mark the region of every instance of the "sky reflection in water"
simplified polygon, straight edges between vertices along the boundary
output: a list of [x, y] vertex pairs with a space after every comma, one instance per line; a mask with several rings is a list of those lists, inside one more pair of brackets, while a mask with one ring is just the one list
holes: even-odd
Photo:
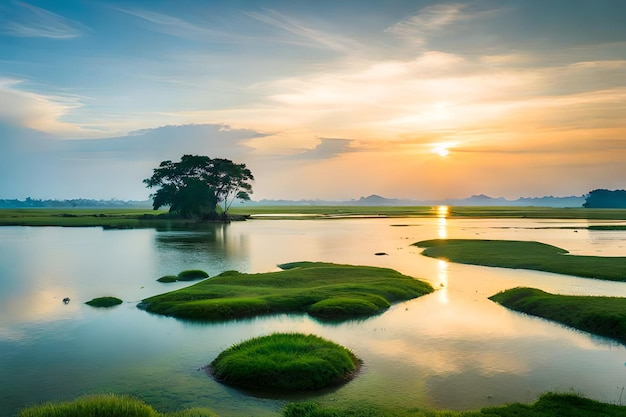
[[[201, 232], [41, 228], [0, 228], [0, 372], [11, 377], [0, 379], [0, 411], [5, 415], [14, 414], [18, 408], [40, 401], [71, 398], [89, 392], [114, 392], [134, 394], [163, 410], [194, 406], [211, 407], [222, 416], [277, 415], [285, 400], [304, 399], [296, 395], [282, 400], [244, 394], [214, 382], [200, 369], [225, 348], [251, 337], [278, 331], [295, 331], [318, 334], [350, 348], [366, 362], [362, 373], [346, 386], [312, 396], [317, 402], [337, 404], [358, 399], [393, 405], [465, 409], [516, 401], [533, 401], [542, 391], [574, 391], [608, 402], [618, 402], [621, 387], [626, 383], [626, 350], [619, 344], [510, 311], [486, 299], [506, 288], [524, 285], [560, 293], [626, 296], [623, 283], [607, 282], [537, 272], [462, 265], [424, 257], [412, 243], [436, 237], [536, 240], [569, 249], [572, 253], [614, 256], [623, 252], [624, 232], [589, 232], [585, 221], [485, 220], [448, 219], [441, 208], [439, 217], [426, 219], [264, 220], [235, 223]], [[433, 294], [393, 306], [388, 312], [373, 318], [334, 325], [320, 323], [305, 316], [286, 315], [227, 323], [198, 324], [152, 315], [135, 308], [137, 300], [189, 284], [181, 283], [167, 285], [156, 282], [156, 278], [186, 269], [204, 269], [212, 275], [230, 269], [253, 273], [276, 270], [278, 264], [299, 260], [324, 261], [389, 267], [430, 282], [438, 290]], [[104, 295], [115, 295], [127, 302], [110, 310], [92, 309], [82, 302]], [[66, 306], [60, 301], [67, 295], [73, 300]]]

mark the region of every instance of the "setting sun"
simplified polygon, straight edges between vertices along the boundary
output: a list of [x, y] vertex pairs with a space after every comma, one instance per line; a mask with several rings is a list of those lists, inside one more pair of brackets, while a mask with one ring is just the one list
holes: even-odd
[[450, 151], [448, 148], [450, 147], [450, 144], [437, 144], [433, 149], [433, 153], [435, 153], [442, 157], [445, 157], [449, 155]]

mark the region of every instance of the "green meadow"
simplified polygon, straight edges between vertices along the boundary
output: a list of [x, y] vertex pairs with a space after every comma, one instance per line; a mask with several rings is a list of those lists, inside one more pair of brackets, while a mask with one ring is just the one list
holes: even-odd
[[341, 320], [371, 316], [385, 311], [392, 303], [415, 298], [433, 291], [431, 285], [389, 269], [372, 267], [310, 262], [295, 262], [279, 266], [284, 270], [277, 272], [250, 274], [228, 271], [210, 279], [202, 281], [191, 286], [145, 299], [141, 302], [140, 307], [150, 312], [184, 319], [218, 321], [280, 313], [305, 313], [322, 320]]
[[[440, 217], [444, 215], [449, 218], [512, 218], [557, 219], [622, 220], [626, 220], [626, 209], [551, 208], [545, 207], [489, 207], [449, 206], [446, 212], [440, 212], [437, 206], [325, 206], [303, 205], [301, 206], [264, 206], [234, 207], [228, 212], [234, 219], [239, 220], [254, 216], [263, 216], [274, 219], [286, 218], [291, 219], [327, 219], [351, 217]], [[161, 227], [165, 226], [198, 227], [202, 224], [198, 221], [171, 218], [165, 210], [135, 209], [79, 209], [56, 208], [52, 209], [0, 209], [0, 226], [47, 226], [125, 228]]]
[[554, 246], [531, 241], [486, 240], [472, 239], [436, 239], [417, 242], [413, 245], [426, 249], [421, 253], [426, 256], [467, 264], [496, 267], [536, 270], [541, 271], [590, 278], [618, 281], [626, 281], [626, 257], [607, 257], [570, 255], [566, 250]]

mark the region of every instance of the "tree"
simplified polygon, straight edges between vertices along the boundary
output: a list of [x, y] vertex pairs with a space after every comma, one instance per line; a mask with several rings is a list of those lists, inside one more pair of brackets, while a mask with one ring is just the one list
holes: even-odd
[[615, 190], [613, 191], [605, 189], [597, 189], [592, 191], [586, 196], [586, 200], [582, 207], [589, 208], [626, 208], [626, 190]]
[[243, 164], [237, 164], [227, 159], [212, 159], [206, 156], [192, 155], [183, 155], [178, 163], [169, 160], [161, 162], [158, 168], [154, 168], [152, 177], [142, 180], [149, 188], [160, 188], [152, 195], [154, 211], [168, 205], [171, 213], [187, 218], [195, 217], [204, 218], [216, 218], [218, 204], [223, 203], [220, 207], [223, 218], [236, 198], [245, 201], [249, 200], [253, 189], [250, 183], [254, 178], [250, 170]]

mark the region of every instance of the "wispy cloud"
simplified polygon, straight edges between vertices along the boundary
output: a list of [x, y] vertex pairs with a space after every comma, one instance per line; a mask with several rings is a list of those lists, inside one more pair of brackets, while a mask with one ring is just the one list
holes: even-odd
[[153, 24], [153, 29], [160, 32], [186, 39], [225, 40], [229, 37], [223, 32], [212, 29], [204, 25], [199, 25], [179, 17], [153, 11], [140, 9], [131, 9], [117, 8], [118, 11], [138, 18]]
[[428, 35], [447, 27], [460, 20], [469, 18], [463, 12], [467, 7], [467, 5], [461, 4], [437, 4], [439, 5], [429, 6], [422, 9], [416, 14], [389, 27], [386, 31], [411, 42], [420, 45], [426, 43]]
[[281, 36], [273, 39], [274, 41], [286, 43], [292, 43], [314, 48], [319, 48], [342, 52], [348, 52], [353, 51], [358, 46], [358, 42], [353, 39], [323, 31], [298, 19], [289, 16], [273, 10], [266, 10], [262, 13], [258, 12], [248, 12], [247, 15], [272, 27], [290, 36]]
[[9, 35], [19, 37], [38, 37], [61, 40], [74, 38], [82, 36], [84, 28], [81, 24], [46, 10], [24, 2], [10, 1], [0, 7], [0, 11], [2, 18], [0, 21], [0, 32]]
[[48, 133], [70, 137], [82, 136], [89, 133], [81, 127], [61, 120], [73, 110], [82, 106], [81, 100], [78, 96], [64, 95], [46, 95], [28, 91], [19, 88], [24, 84], [23, 80], [8, 78], [0, 78], [0, 121], [4, 121], [13, 125], [26, 127]]

